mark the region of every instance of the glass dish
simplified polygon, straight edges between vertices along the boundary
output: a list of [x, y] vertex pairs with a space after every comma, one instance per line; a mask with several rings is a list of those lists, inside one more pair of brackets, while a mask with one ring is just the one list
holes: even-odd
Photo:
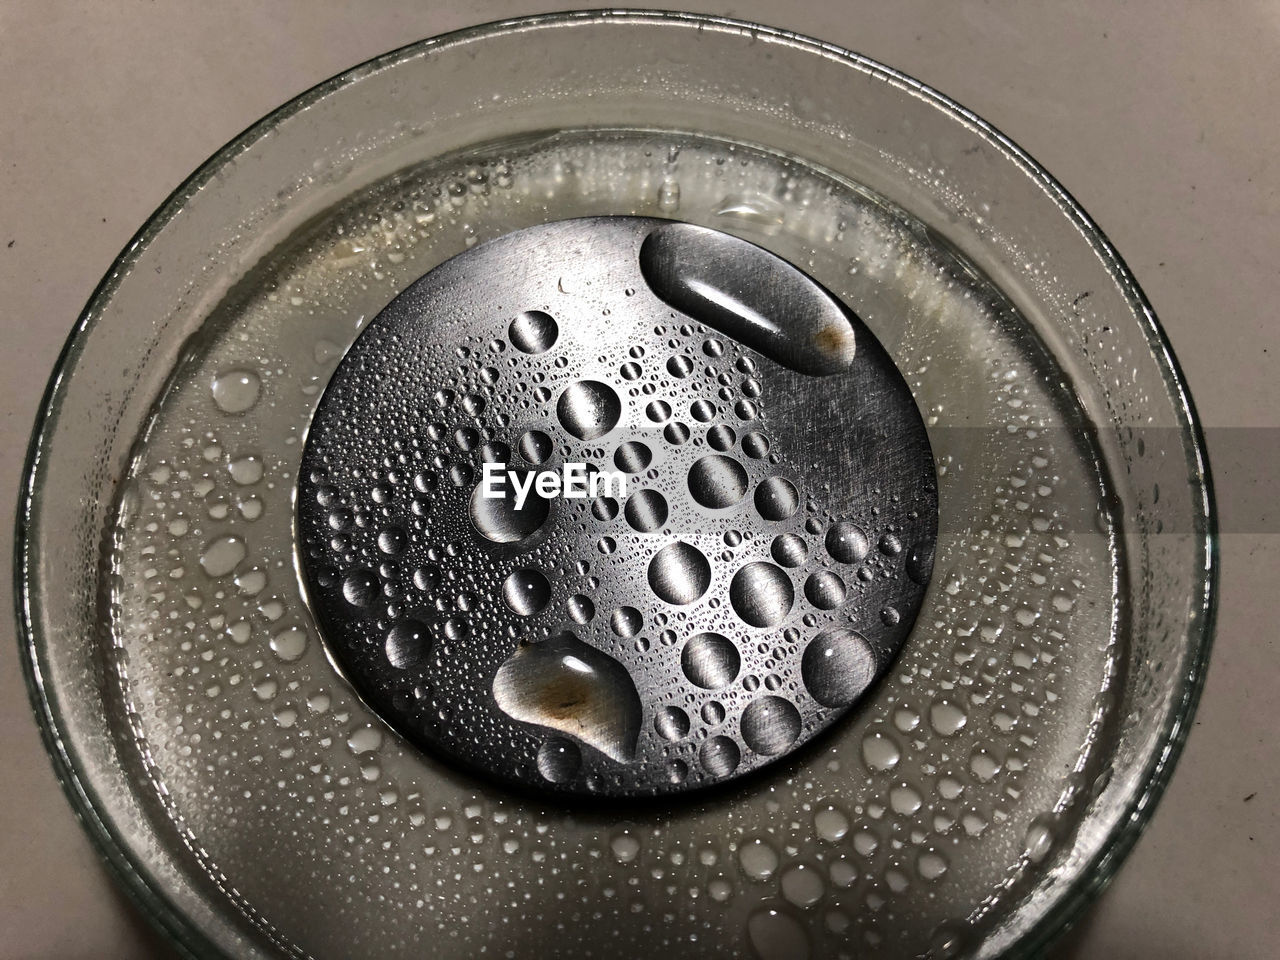
[[[533, 142], [553, 131], [626, 129], [760, 146], [846, 181], [907, 216], [928, 240], [989, 281], [1038, 343], [1079, 409], [1106, 493], [1098, 532], [1114, 549], [1112, 663], [1104, 684], [1092, 761], [1071, 786], [1071, 824], [1052, 844], [1029, 837], [1020, 884], [990, 917], [975, 903], [981, 937], [941, 926], [928, 947], [937, 955], [1030, 956], [1044, 948], [1108, 882], [1149, 819], [1190, 726], [1210, 647], [1216, 572], [1212, 495], [1202, 439], [1176, 360], [1136, 282], [1108, 241], [1060, 185], [1006, 137], [946, 97], [882, 65], [818, 41], [731, 20], [670, 13], [597, 12], [536, 17], [474, 28], [409, 46], [355, 68], [296, 98], [225, 147], [175, 192], [121, 254], [79, 319], [54, 372], [31, 444], [16, 535], [18, 611], [31, 696], [59, 777], [102, 854], [151, 918], [186, 951], [199, 956], [318, 955], [336, 947], [336, 933], [305, 947], [279, 906], [242, 892], [248, 878], [223, 869], [182, 797], [165, 787], [162, 744], [147, 742], [147, 703], [128, 691], [129, 651], [113, 633], [112, 540], [139, 444], [174, 373], [266, 262], [349, 201], [411, 169], [488, 144]], [[940, 571], [930, 596], [947, 588]]]

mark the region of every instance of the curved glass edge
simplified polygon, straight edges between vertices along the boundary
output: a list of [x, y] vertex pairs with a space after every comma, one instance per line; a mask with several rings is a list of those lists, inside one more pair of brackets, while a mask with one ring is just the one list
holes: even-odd
[[43, 741], [71, 806], [103, 859], [151, 923], [187, 957], [218, 955], [218, 948], [145, 875], [111, 827], [101, 819], [72, 746], [62, 739], [52, 695], [41, 673], [39, 641], [31, 615], [32, 581], [27, 535], [34, 524], [41, 453], [57, 420], [62, 380], [81, 354], [83, 334], [96, 320], [133, 263], [190, 199], [214, 178], [219, 170], [286, 120], [336, 90], [425, 51], [472, 42], [490, 34], [588, 22], [626, 21], [679, 25], [702, 29], [709, 26], [761, 36], [866, 69], [926, 100], [982, 136], [1040, 185], [1078, 228], [1139, 315], [1175, 397], [1188, 439], [1184, 450], [1200, 483], [1205, 592], [1199, 602], [1199, 627], [1188, 639], [1191, 651], [1180, 692], [1162, 737], [1164, 745], [1149, 764], [1137, 795], [1130, 800], [1121, 827], [1087, 865], [1084, 875], [1011, 948], [1010, 955], [1035, 955], [1073, 925], [1085, 908], [1105, 889], [1149, 822], [1184, 746], [1203, 687], [1216, 619], [1220, 568], [1216, 506], [1204, 435], [1184, 374], [1150, 304], [1123, 258], [1073, 196], [1020, 146], [988, 122], [939, 91], [871, 58], [794, 32], [727, 17], [638, 9], [597, 9], [496, 20], [408, 44], [352, 67], [311, 87], [265, 116], [218, 150], [172, 192], [128, 242], [95, 289], [61, 349], [39, 407], [23, 468], [14, 541], [14, 590], [19, 643], [25, 681]]

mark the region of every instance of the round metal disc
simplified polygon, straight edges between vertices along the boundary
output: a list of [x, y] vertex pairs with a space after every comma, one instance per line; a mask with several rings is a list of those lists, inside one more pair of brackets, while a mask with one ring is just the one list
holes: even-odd
[[891, 662], [912, 627], [929, 579], [937, 528], [937, 480], [924, 427], [904, 378], [863, 323], [807, 275], [758, 246], [710, 229], [648, 218], [603, 217], [557, 222], [512, 233], [446, 261], [404, 291], [362, 333], [331, 378], [309, 431], [297, 495], [302, 576], [330, 653], [365, 700], [407, 739], [476, 773], [555, 794], [638, 796], [672, 793], [730, 780], [790, 753], [845, 713]]

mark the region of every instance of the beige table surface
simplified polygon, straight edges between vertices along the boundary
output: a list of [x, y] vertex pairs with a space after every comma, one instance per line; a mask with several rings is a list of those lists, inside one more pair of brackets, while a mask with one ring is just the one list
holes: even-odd
[[[1228, 427], [1280, 428], [1280, 331], [1275, 304], [1280, 256], [1280, 1], [1217, 0], [1213, 2], [856, 2], [852, 0], [689, 3], [687, 8], [753, 19], [821, 37], [878, 59], [944, 91], [992, 122], [1039, 159], [1089, 210], [1129, 262], [1170, 334], [1207, 428], [1223, 511], [1221, 614], [1207, 689], [1189, 745], [1154, 822], [1110, 889], [1052, 955], [1057, 958], [1280, 958], [1277, 712], [1280, 707], [1280, 536], [1275, 535], [1277, 445], [1265, 431], [1244, 451]], [[549, 2], [218, 0], [212, 2], [0, 0], [0, 500], [3, 504], [0, 581], [5, 611], [0, 630], [0, 957], [163, 957], [172, 955], [112, 885], [64, 800], [39, 742], [18, 667], [9, 596], [12, 517], [26, 440], [46, 378], [69, 327], [113, 257], [169, 191], [218, 147], [272, 108], [327, 76], [406, 42], [472, 23], [552, 8]]]

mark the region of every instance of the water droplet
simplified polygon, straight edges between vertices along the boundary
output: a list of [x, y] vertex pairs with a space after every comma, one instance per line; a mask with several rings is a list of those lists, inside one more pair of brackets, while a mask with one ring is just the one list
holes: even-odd
[[765, 839], [755, 838], [742, 844], [739, 851], [739, 863], [745, 875], [755, 881], [760, 882], [770, 879], [775, 873], [779, 864], [778, 854]]
[[569, 598], [566, 605], [570, 617], [575, 623], [586, 624], [595, 617], [595, 604], [588, 596], [577, 594]]
[[591, 440], [601, 437], [615, 427], [621, 415], [621, 403], [615, 391], [605, 384], [598, 381], [585, 380], [571, 385], [561, 394], [557, 404], [557, 415], [565, 430], [580, 440]]
[[870, 550], [870, 544], [864, 531], [850, 520], [840, 520], [833, 524], [826, 533], [825, 546], [831, 557], [841, 563], [850, 564], [860, 562]]
[[634, 861], [640, 852], [640, 844], [637, 838], [630, 834], [624, 832], [616, 835], [610, 840], [610, 847], [616, 860], [621, 863], [628, 863]]
[[768, 756], [772, 756], [788, 749], [799, 735], [801, 727], [801, 717], [793, 704], [783, 698], [772, 696], [762, 696], [750, 703], [743, 713], [741, 720], [741, 732], [744, 742], [755, 752]]
[[814, 816], [814, 823], [815, 831], [821, 839], [834, 843], [843, 838], [848, 832], [850, 825], [847, 815], [837, 807], [829, 805], [818, 809]]
[[690, 468], [688, 476], [688, 486], [693, 499], [702, 506], [713, 509], [727, 508], [741, 501], [747, 490], [748, 478], [745, 468], [734, 458], [720, 454], [712, 454], [699, 459]]
[[786, 572], [773, 564], [763, 561], [757, 561], [745, 565], [736, 572], [730, 584], [730, 602], [736, 614], [745, 622], [754, 627], [769, 627], [779, 624], [790, 612], [794, 599], [794, 588]]
[[217, 579], [231, 574], [247, 555], [247, 547], [242, 539], [232, 534], [211, 540], [205, 547], [199, 561], [206, 574]]
[[1030, 824], [1025, 837], [1025, 852], [1031, 863], [1039, 863], [1043, 861], [1052, 849], [1056, 839], [1053, 818], [1049, 815], [1040, 815], [1033, 819]]
[[771, 547], [771, 554], [774, 560], [783, 567], [791, 568], [801, 565], [808, 556], [808, 546], [804, 539], [795, 534], [787, 533], [778, 535], [773, 541]]
[[705, 556], [695, 547], [682, 541], [676, 541], [659, 550], [650, 561], [648, 568], [648, 580], [651, 588], [658, 598], [672, 605], [687, 605], [699, 599], [709, 587], [711, 575], [710, 565]]
[[717, 690], [726, 687], [737, 677], [740, 667], [740, 655], [732, 642], [719, 634], [704, 632], [691, 637], [685, 645], [681, 655], [681, 666], [689, 681], [703, 689]]
[[305, 652], [308, 642], [308, 636], [306, 631], [299, 627], [291, 627], [274, 635], [269, 643], [272, 652], [282, 661], [289, 662], [298, 660]]
[[253, 408], [259, 397], [261, 381], [258, 375], [252, 371], [244, 369], [233, 369], [221, 373], [214, 377], [211, 384], [211, 391], [215, 403], [223, 412], [236, 414], [245, 412]]
[[251, 485], [261, 480], [264, 471], [261, 459], [253, 455], [247, 455], [233, 460], [228, 463], [228, 470], [234, 482], [239, 485]]
[[503, 582], [502, 591], [503, 598], [508, 607], [519, 616], [531, 616], [543, 610], [551, 599], [551, 586], [545, 575], [539, 571], [531, 568], [519, 568], [510, 573]]
[[953, 736], [967, 724], [967, 716], [963, 709], [952, 702], [947, 700], [939, 700], [931, 705], [929, 714], [932, 727], [942, 736], [947, 737]]
[[511, 323], [508, 330], [508, 338], [515, 347], [526, 354], [540, 354], [546, 351], [555, 343], [558, 336], [558, 326], [554, 318], [544, 312], [533, 310], [519, 314]]
[[806, 864], [800, 863], [789, 867], [780, 875], [780, 886], [784, 898], [795, 906], [802, 908], [809, 908], [817, 904], [825, 894], [825, 884], [818, 870]]
[[864, 737], [862, 744], [862, 755], [867, 766], [874, 771], [887, 771], [893, 769], [899, 762], [901, 758], [901, 753], [896, 743], [888, 736], [877, 731]]
[[804, 588], [805, 596], [814, 607], [823, 610], [833, 609], [843, 603], [846, 595], [846, 589], [843, 580], [835, 573], [826, 570], [816, 572], [807, 579]]
[[633, 757], [642, 715], [639, 697], [628, 671], [620, 663], [566, 631], [539, 643], [522, 643], [498, 670], [493, 683], [493, 693], [500, 708], [516, 720], [542, 725], [575, 736], [621, 763]]
[[763, 248], [723, 233], [689, 224], [679, 223], [659, 226], [645, 239], [640, 252], [640, 268], [649, 287], [662, 301], [782, 364], [807, 375], [822, 376], [847, 370], [854, 356], [855, 333], [843, 307], [802, 272]]
[[371, 571], [363, 569], [357, 569], [348, 574], [343, 580], [342, 589], [343, 595], [347, 602], [353, 606], [364, 608], [372, 604], [380, 592], [380, 584], [377, 578]]
[[517, 448], [522, 458], [532, 465], [540, 465], [550, 456], [553, 446], [551, 439], [546, 433], [536, 429], [525, 432], [520, 438], [517, 444]]
[[[522, 505], [517, 509], [514, 492], [506, 489], [503, 496], [492, 498], [483, 496], [484, 484], [476, 486], [470, 498], [469, 514], [475, 530], [484, 538], [495, 543], [512, 543], [525, 540], [538, 531], [546, 521], [550, 511], [550, 503], [531, 488]], [[524, 484], [528, 479], [527, 471], [517, 482]]]
[[927, 881], [933, 882], [942, 878], [949, 868], [948, 862], [942, 854], [932, 849], [921, 853], [917, 860], [917, 870], [921, 877]]
[[377, 539], [378, 548], [383, 554], [394, 556], [403, 552], [408, 547], [408, 536], [400, 527], [388, 527], [380, 532]]
[[405, 619], [394, 624], [387, 632], [385, 640], [385, 651], [388, 662], [397, 669], [408, 670], [419, 666], [425, 662], [431, 639], [429, 629], [424, 623], [415, 619]]
[[927, 584], [931, 575], [934, 559], [934, 548], [932, 543], [922, 541], [914, 545], [908, 554], [905, 566], [907, 574], [913, 582], [923, 586]]
[[658, 530], [667, 522], [668, 508], [665, 498], [656, 491], [649, 489], [641, 489], [629, 497], [624, 508], [624, 515], [627, 522], [632, 528], [641, 533], [650, 533]]
[[699, 763], [708, 774], [714, 777], [724, 777], [734, 772], [740, 761], [740, 751], [735, 741], [725, 736], [714, 736], [705, 741], [699, 751]]
[[757, 486], [754, 497], [755, 506], [761, 517], [767, 521], [775, 522], [787, 519], [794, 514], [799, 504], [799, 495], [794, 485], [783, 477], [768, 477]]
[[661, 737], [670, 741], [677, 741], [683, 738], [688, 734], [690, 727], [690, 722], [687, 714], [678, 707], [668, 706], [659, 709], [655, 716], [655, 728]]
[[615, 634], [624, 638], [634, 637], [643, 627], [643, 617], [638, 609], [628, 606], [623, 606], [614, 610], [611, 616], [610, 625]]
[[570, 741], [562, 738], [549, 738], [539, 746], [536, 759], [538, 771], [548, 782], [557, 784], [567, 782], [575, 776], [581, 765], [581, 755], [577, 746]]
[[821, 633], [807, 645], [801, 659], [801, 674], [805, 687], [817, 702], [828, 708], [846, 707], [863, 694], [874, 678], [876, 671], [876, 657], [869, 643], [857, 631], [841, 626], [836, 626]]
[[633, 474], [639, 473], [647, 467], [652, 459], [652, 454], [648, 446], [638, 441], [628, 441], [619, 445], [614, 455], [614, 462], [618, 469], [626, 473]]

